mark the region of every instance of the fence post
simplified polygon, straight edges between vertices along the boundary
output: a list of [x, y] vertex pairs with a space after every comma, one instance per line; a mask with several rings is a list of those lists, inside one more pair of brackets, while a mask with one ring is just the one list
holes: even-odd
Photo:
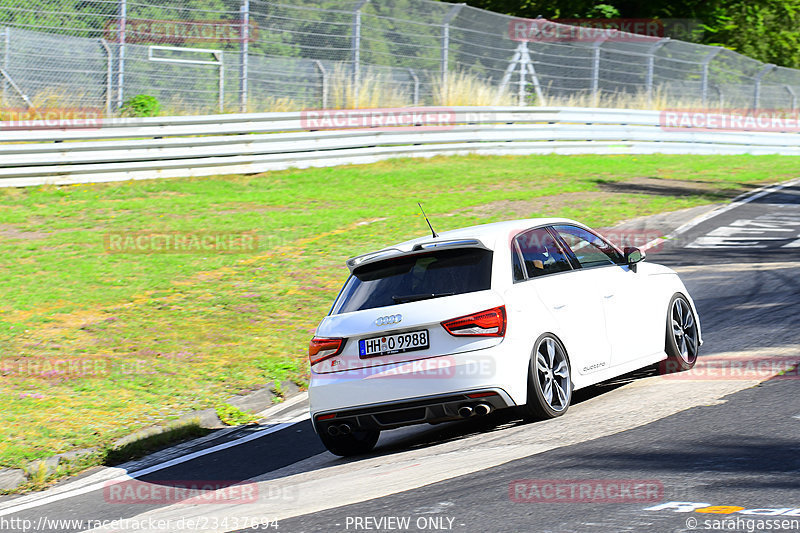
[[608, 36], [605, 32], [602, 37], [593, 43], [593, 58], [592, 69], [591, 90], [593, 106], [597, 106], [598, 102], [599, 84], [600, 58], [600, 53], [602, 45], [608, 37]]
[[791, 101], [791, 107], [792, 111], [795, 111], [797, 107], [797, 99], [795, 91], [788, 85], [784, 85], [785, 90], [789, 93]]
[[652, 104], [652, 98], [654, 74], [654, 67], [655, 55], [658, 50], [669, 42], [670, 38], [669, 37], [658, 40], [648, 51], [648, 63], [646, 81], [646, 91], [648, 104]]
[[413, 69], [409, 68], [408, 67], [408, 71], [414, 83], [413, 98], [413, 105], [418, 106], [419, 104], [419, 94], [420, 84], [418, 76], [415, 73]]
[[327, 72], [320, 60], [314, 60], [315, 64], [320, 71], [321, 75], [322, 102], [322, 109], [327, 109], [328, 103], [328, 83]]
[[443, 96], [447, 94], [448, 84], [449, 41], [450, 22], [457, 16], [460, 11], [466, 4], [462, 3], [453, 5], [443, 19], [442, 34], [441, 65], [441, 79]]
[[219, 74], [219, 100], [218, 107], [220, 115], [224, 112], [224, 52], [220, 50], [213, 53], [215, 58], [218, 62]]
[[[9, 68], [10, 56], [10, 28], [6, 26], [3, 30], [4, 53], [3, 58], [3, 68], [7, 73]], [[2, 95], [5, 103], [7, 98], [8, 85], [7, 81], [3, 76], [2, 87]]]
[[248, 60], [250, 31], [250, 0], [242, 0], [242, 4], [240, 9], [241, 13], [241, 22], [242, 26], [241, 37], [240, 80], [240, 112], [246, 112], [248, 100]]
[[118, 52], [118, 71], [117, 82], [118, 86], [117, 97], [117, 109], [121, 108], [124, 102], [124, 83], [125, 61], [126, 28], [127, 18], [127, 0], [119, 0], [119, 35], [118, 39], [119, 43]]
[[105, 92], [105, 105], [107, 114], [111, 114], [112, 102], [112, 94], [113, 88], [112, 86], [113, 70], [112, 64], [113, 58], [111, 49], [107, 42], [104, 38], [100, 38], [99, 41], [105, 52], [107, 57], [106, 87]]
[[724, 95], [720, 87], [714, 84], [709, 84], [709, 87], [714, 89], [717, 93], [718, 98], [719, 102], [719, 107], [720, 109], [724, 108]]
[[709, 65], [713, 58], [722, 51], [722, 48], [716, 48], [707, 54], [702, 61], [701, 96], [703, 106], [706, 107], [708, 98], [709, 76]]
[[760, 103], [761, 89], [761, 83], [764, 76], [777, 67], [773, 64], [765, 64], [762, 68], [757, 74], [754, 79], [754, 84], [753, 107], [754, 110], [758, 108]]
[[353, 76], [353, 101], [354, 107], [358, 105], [360, 89], [360, 56], [361, 34], [361, 9], [370, 0], [360, 0], [354, 9], [354, 13], [352, 31], [352, 50]]

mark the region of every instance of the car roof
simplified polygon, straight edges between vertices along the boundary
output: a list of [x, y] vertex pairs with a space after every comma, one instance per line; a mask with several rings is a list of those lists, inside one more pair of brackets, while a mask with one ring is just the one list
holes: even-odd
[[[351, 272], [362, 266], [411, 253], [418, 253], [429, 245], [440, 243], [439, 246], [448, 245], [455, 247], [467, 247], [482, 246], [491, 250], [498, 250], [501, 244], [509, 244], [513, 236], [530, 228], [556, 224], [574, 224], [580, 226], [585, 226], [573, 220], [562, 218], [534, 218], [492, 223], [461, 228], [440, 233], [437, 237], [426, 236], [388, 246], [384, 248], [348, 259], [346, 263]], [[464, 242], [450, 242], [452, 241], [466, 241]]]
[[403, 250], [411, 250], [415, 245], [420, 244], [447, 241], [455, 239], [477, 239], [487, 247], [494, 250], [497, 242], [508, 242], [511, 236], [527, 229], [539, 226], [558, 224], [575, 224], [582, 226], [584, 225], [573, 220], [562, 218], [531, 218], [478, 225], [447, 231], [438, 234], [437, 238], [426, 236], [407, 241], [388, 247]]

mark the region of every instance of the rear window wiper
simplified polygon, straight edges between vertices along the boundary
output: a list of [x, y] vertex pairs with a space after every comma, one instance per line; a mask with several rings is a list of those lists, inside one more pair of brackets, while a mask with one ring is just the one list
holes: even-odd
[[435, 293], [417, 294], [398, 296], [392, 296], [393, 301], [396, 303], [403, 303], [423, 300], [437, 298], [442, 297], [451, 296], [455, 294], [454, 292], [446, 292], [442, 293]]

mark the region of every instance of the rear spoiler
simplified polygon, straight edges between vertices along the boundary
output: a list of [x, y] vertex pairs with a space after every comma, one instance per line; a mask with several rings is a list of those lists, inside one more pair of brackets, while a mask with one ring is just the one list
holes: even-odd
[[435, 249], [462, 248], [477, 248], [489, 250], [479, 239], [454, 239], [453, 240], [433, 241], [414, 245], [411, 251], [404, 251], [397, 248], [389, 248], [365, 254], [348, 259], [346, 264], [351, 274], [357, 269], [376, 262], [403, 257], [408, 257], [416, 255], [421, 255]]

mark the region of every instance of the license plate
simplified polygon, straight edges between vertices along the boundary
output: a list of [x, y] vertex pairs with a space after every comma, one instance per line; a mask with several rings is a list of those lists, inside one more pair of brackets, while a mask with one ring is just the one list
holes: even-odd
[[409, 332], [359, 340], [359, 355], [363, 358], [394, 354], [429, 348], [429, 337], [427, 329]]

